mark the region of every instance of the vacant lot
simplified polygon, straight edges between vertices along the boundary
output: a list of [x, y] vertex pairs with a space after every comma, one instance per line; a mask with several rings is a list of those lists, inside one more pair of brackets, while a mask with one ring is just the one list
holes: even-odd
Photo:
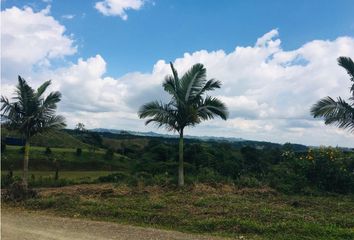
[[53, 212], [57, 215], [80, 218], [85, 218], [176, 230], [192, 233], [199, 233], [231, 237], [243, 237], [247, 239], [354, 239], [354, 197], [338, 195], [334, 196], [289, 196], [280, 194], [270, 189], [237, 189], [232, 186], [222, 185], [216, 186], [196, 185], [188, 187], [182, 190], [157, 187], [145, 187], [141, 186], [132, 188], [123, 185], [101, 184], [93, 184], [47, 189], [42, 189], [39, 198], [28, 200], [20, 204], [7, 204], [3, 206], [15, 206], [29, 209]]

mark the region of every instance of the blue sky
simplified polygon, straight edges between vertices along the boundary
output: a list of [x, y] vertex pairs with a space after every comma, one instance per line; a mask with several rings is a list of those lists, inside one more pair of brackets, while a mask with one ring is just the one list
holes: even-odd
[[162, 91], [161, 84], [165, 76], [170, 73], [168, 62], [172, 61], [181, 74], [197, 62], [206, 65], [208, 77], [218, 79], [223, 82], [222, 88], [212, 93], [225, 102], [230, 111], [230, 119], [226, 122], [219, 120], [209, 121], [187, 130], [186, 134], [238, 137], [248, 139], [278, 142], [293, 142], [311, 145], [354, 146], [354, 135], [333, 126], [324, 126], [322, 119], [313, 119], [309, 113], [310, 107], [319, 99], [326, 96], [349, 98], [350, 81], [344, 70], [337, 65], [336, 59], [340, 56], [354, 57], [354, 5], [352, 0], [324, 1], [287, 1], [177, 0], [43, 0], [31, 1], [1, 0], [1, 15], [1, 64], [2, 94], [10, 96], [16, 83], [17, 75], [21, 75], [33, 85], [38, 85], [46, 79], [53, 79], [52, 90], [60, 90], [64, 96], [57, 111], [65, 116], [69, 127], [74, 127], [76, 123], [83, 122], [89, 128], [111, 128], [141, 131], [156, 131], [165, 133], [165, 129], [157, 129], [153, 126], [144, 126], [144, 121], [138, 119], [136, 112], [142, 104], [155, 99], [168, 100], [168, 95]]
[[[228, 52], [233, 51], [236, 45], [246, 46], [254, 43], [255, 39], [271, 29], [278, 28], [283, 44], [283, 49], [289, 50], [297, 48], [306, 42], [315, 39], [334, 39], [339, 36], [346, 35], [354, 35], [354, 5], [352, 0], [333, 1], [329, 0], [309, 0], [288, 1], [276, 0], [272, 1], [256, 0], [245, 1], [217, 0], [194, 1], [186, 0], [148, 0], [139, 11], [127, 10], [128, 19], [125, 21], [118, 17], [105, 16], [99, 13], [94, 7], [97, 0], [64, 0], [56, 1], [49, 1], [51, 8], [51, 15], [64, 24], [69, 34], [74, 34], [74, 38], [79, 48], [77, 53], [73, 58], [80, 56], [86, 58], [99, 53], [110, 63], [106, 73], [117, 77], [129, 72], [136, 71], [146, 72], [151, 70], [151, 66], [159, 59], [172, 60], [182, 56], [186, 52], [192, 52], [203, 49], [208, 51], [222, 49]], [[23, 7], [27, 5], [39, 10], [44, 9], [49, 3], [45, 1], [13, 1], [7, 0], [2, 3], [2, 9], [13, 6]], [[73, 15], [74, 19], [64, 19], [64, 15]]]

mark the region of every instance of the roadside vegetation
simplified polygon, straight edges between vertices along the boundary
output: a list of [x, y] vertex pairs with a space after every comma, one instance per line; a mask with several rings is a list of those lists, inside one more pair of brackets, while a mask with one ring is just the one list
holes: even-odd
[[11, 203], [10, 206], [54, 213], [57, 215], [78, 218], [85, 218], [177, 230], [187, 232], [208, 234], [247, 239], [321, 239], [325, 240], [334, 239], [354, 239], [354, 228], [354, 200], [352, 195], [339, 195], [333, 194], [324, 196], [284, 195], [266, 187], [260, 188], [239, 188], [232, 185], [220, 184], [209, 185], [203, 184], [192, 184], [182, 189], [153, 186], [140, 186], [132, 187], [122, 184], [91, 184], [89, 185], [79, 185], [54, 189], [41, 190], [37, 198], [29, 199], [19, 203]]

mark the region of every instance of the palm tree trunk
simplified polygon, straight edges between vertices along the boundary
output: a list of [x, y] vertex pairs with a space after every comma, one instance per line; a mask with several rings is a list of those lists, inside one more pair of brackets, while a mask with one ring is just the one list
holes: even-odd
[[180, 133], [179, 146], [179, 161], [178, 178], [178, 185], [179, 187], [183, 187], [184, 185], [184, 173], [183, 158], [184, 160], [183, 153], [183, 128]]
[[29, 157], [30, 144], [29, 140], [26, 140], [25, 144], [24, 155], [24, 159], [23, 172], [23, 176], [22, 180], [25, 188], [26, 190], [28, 186], [28, 173]]

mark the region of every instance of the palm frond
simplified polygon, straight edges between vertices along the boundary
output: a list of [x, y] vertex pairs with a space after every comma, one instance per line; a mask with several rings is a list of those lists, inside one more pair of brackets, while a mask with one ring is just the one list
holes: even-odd
[[219, 100], [219, 99], [208, 96], [207, 96], [200, 106], [198, 108], [198, 115], [201, 119], [205, 120], [212, 119], [216, 116], [218, 116], [225, 120], [228, 118], [228, 112], [227, 108], [224, 103]]
[[146, 104], [142, 106], [139, 110], [138, 114], [140, 118], [149, 118], [145, 123], [146, 125], [150, 123], [154, 123], [158, 125], [158, 127], [164, 126], [169, 130], [178, 129], [178, 127], [176, 119], [176, 111], [172, 106], [171, 104], [164, 104], [160, 102], [156, 101], [154, 101]]
[[49, 80], [45, 82], [37, 89], [36, 96], [38, 98], [40, 98], [42, 95], [51, 84], [51, 80]]
[[173, 97], [178, 98], [178, 85], [177, 85], [175, 80], [173, 76], [169, 75], [167, 77], [166, 75], [164, 82], [163, 81], [163, 86], [164, 90], [173, 96]]
[[61, 94], [58, 92], [51, 92], [45, 99], [41, 97], [50, 84], [50, 80], [41, 85], [36, 92], [29, 86], [23, 78], [19, 76], [18, 79], [18, 84], [16, 90], [16, 94], [15, 101], [11, 103], [6, 97], [1, 96], [1, 121], [10, 128], [18, 131], [27, 138], [29, 138], [35, 134], [51, 130], [59, 129], [65, 127], [64, 117], [60, 116], [56, 116], [55, 113], [57, 106], [56, 104], [60, 101]]
[[198, 64], [193, 65], [191, 69], [189, 70], [182, 76], [181, 80], [181, 84], [182, 92], [184, 97], [184, 101], [186, 102], [192, 98], [199, 92], [200, 92], [204, 85], [206, 81], [206, 70], [202, 64], [196, 63]]
[[350, 74], [350, 80], [354, 82], [354, 63], [352, 59], [348, 57], [340, 57], [336, 60], [338, 60], [338, 64], [342, 67], [345, 68], [348, 74], [349, 76]]
[[207, 81], [204, 86], [196, 95], [199, 96], [203, 95], [205, 92], [214, 90], [221, 87], [221, 82], [217, 80], [213, 79], [211, 79]]
[[311, 109], [312, 114], [315, 118], [319, 117], [323, 117], [325, 121], [325, 124], [334, 124], [341, 128], [348, 129], [354, 132], [354, 108], [338, 96], [337, 101], [336, 101], [330, 97], [326, 97], [318, 101]]

